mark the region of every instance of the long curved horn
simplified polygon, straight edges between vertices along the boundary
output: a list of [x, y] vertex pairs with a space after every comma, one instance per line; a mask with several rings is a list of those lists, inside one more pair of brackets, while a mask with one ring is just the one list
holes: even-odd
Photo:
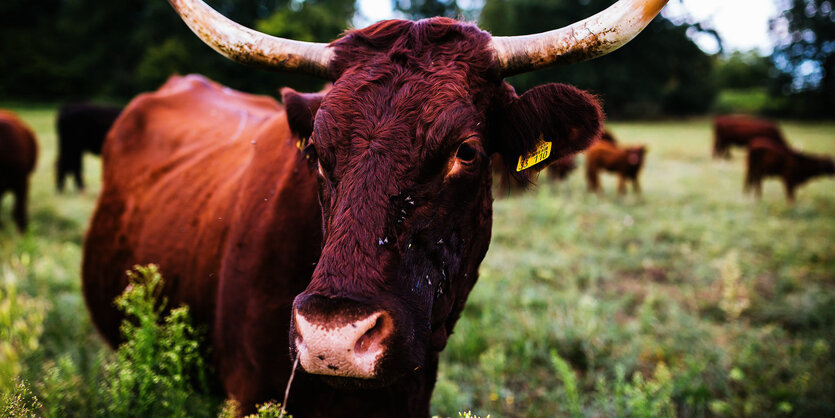
[[328, 64], [332, 55], [332, 50], [328, 48], [328, 44], [298, 41], [274, 37], [242, 26], [226, 18], [200, 0], [167, 0], [193, 32], [208, 45], [221, 54], [234, 61], [245, 64], [273, 70], [303, 73], [329, 79]]
[[594, 16], [562, 28], [537, 34], [521, 36], [493, 37], [492, 43], [502, 76], [509, 76], [525, 72], [557, 65], [586, 61], [606, 54], [624, 45], [644, 29], [666, 4], [668, 0], [621, 0]]

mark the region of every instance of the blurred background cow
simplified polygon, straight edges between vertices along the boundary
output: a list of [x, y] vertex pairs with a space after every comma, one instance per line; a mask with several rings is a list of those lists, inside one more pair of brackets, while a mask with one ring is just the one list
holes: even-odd
[[87, 152], [97, 155], [101, 154], [101, 148], [108, 131], [121, 112], [120, 107], [105, 106], [88, 103], [72, 103], [62, 106], [59, 112], [56, 124], [58, 137], [58, 155], [55, 163], [56, 177], [56, 188], [59, 192], [63, 192], [66, 175], [74, 177], [76, 189], [80, 191], [84, 190], [83, 171], [83, 154]]
[[731, 155], [730, 151], [733, 146], [746, 148], [751, 141], [756, 138], [767, 140], [779, 146], [781, 145], [785, 146], [786, 142], [781, 131], [773, 121], [767, 120], [746, 115], [728, 115], [715, 118], [714, 123], [714, 134], [713, 157], [729, 159]]
[[29, 178], [35, 168], [38, 150], [35, 135], [29, 126], [12, 112], [0, 109], [0, 200], [8, 190], [13, 194], [15, 202], [12, 216], [19, 231], [25, 232], [28, 222], [27, 204], [29, 196]]
[[586, 163], [586, 177], [589, 191], [598, 193], [602, 191], [598, 174], [603, 170], [618, 175], [618, 194], [626, 194], [626, 182], [631, 182], [635, 193], [639, 195], [641, 191], [638, 176], [643, 166], [646, 150], [645, 145], [634, 145], [622, 146], [600, 138], [592, 144], [585, 152]]
[[835, 165], [832, 157], [815, 155], [797, 151], [784, 144], [775, 142], [770, 138], [758, 138], [751, 139], [748, 144], [747, 163], [744, 188], [745, 191], [753, 191], [756, 197], [760, 198], [762, 194], [762, 182], [766, 176], [775, 176], [782, 180], [787, 200], [793, 204], [795, 197], [795, 189], [807, 181], [815, 177], [825, 175], [835, 175]]

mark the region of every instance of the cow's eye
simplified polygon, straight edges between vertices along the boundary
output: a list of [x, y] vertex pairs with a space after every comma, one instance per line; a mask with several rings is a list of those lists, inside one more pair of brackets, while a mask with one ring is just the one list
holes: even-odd
[[477, 156], [478, 152], [473, 146], [466, 142], [460, 145], [457, 150], [456, 154], [456, 158], [462, 163], [466, 165], [472, 164]]

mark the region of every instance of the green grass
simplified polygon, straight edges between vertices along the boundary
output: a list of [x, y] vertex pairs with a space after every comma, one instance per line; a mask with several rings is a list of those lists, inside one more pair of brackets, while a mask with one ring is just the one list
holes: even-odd
[[[641, 197], [615, 195], [615, 178], [603, 176], [604, 195], [586, 194], [581, 171], [573, 174], [565, 184], [545, 184], [531, 192], [496, 201], [493, 240], [478, 283], [444, 354], [433, 401], [433, 413], [449, 417], [468, 410], [479, 416], [640, 416], [674, 414], [681, 416], [831, 416], [835, 414], [835, 250], [835, 194], [832, 179], [818, 179], [800, 188], [796, 205], [789, 206], [777, 181], [766, 182], [762, 202], [742, 195], [743, 153], [735, 150], [733, 161], [710, 160], [710, 120], [697, 119], [689, 121], [610, 124], [622, 143], [646, 143], [649, 147]], [[80, 291], [80, 261], [83, 236], [99, 190], [100, 167], [97, 157], [85, 159], [88, 192], [55, 195], [53, 175], [55, 148], [54, 107], [25, 106], [19, 113], [37, 131], [41, 151], [30, 200], [31, 229], [19, 237], [10, 221], [10, 198], [3, 200], [0, 212], [0, 290], [16, 292], [15, 303], [0, 304], [0, 318], [23, 321], [27, 326], [6, 325], [11, 349], [0, 347], [0, 390], [24, 409], [36, 408], [45, 416], [93, 416], [105, 374], [103, 366], [117, 358], [100, 340], [89, 320]], [[835, 155], [835, 123], [781, 124], [790, 142], [807, 151]], [[25, 391], [9, 375], [28, 383]]]

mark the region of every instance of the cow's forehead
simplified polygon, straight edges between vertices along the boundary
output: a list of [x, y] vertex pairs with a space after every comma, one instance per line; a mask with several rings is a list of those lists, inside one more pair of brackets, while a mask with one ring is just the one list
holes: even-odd
[[320, 145], [333, 147], [359, 140], [372, 141], [376, 140], [402, 142], [404, 146], [419, 147], [429, 153], [443, 147], [447, 141], [453, 141], [465, 134], [480, 122], [481, 115], [477, 106], [474, 93], [467, 84], [465, 76], [457, 77], [447, 75], [418, 75], [397, 68], [390, 77], [378, 78], [373, 81], [350, 75], [336, 83], [324, 100], [316, 119], [315, 131]]

